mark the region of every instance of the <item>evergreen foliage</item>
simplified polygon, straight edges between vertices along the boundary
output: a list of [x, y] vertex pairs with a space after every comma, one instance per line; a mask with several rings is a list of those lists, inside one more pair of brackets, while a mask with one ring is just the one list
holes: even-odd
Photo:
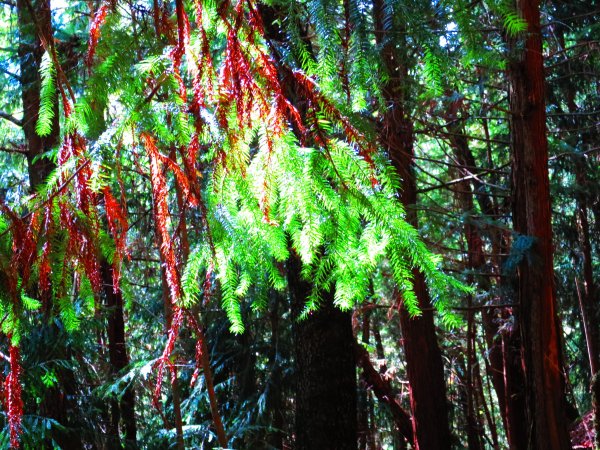
[[52, 127], [52, 121], [55, 115], [56, 77], [56, 71], [54, 67], [53, 62], [49, 53], [45, 52], [42, 58], [40, 69], [40, 74], [42, 82], [41, 86], [39, 115], [36, 127], [36, 133], [42, 137], [50, 134]]
[[[57, 166], [35, 193], [27, 196], [25, 148], [14, 130], [20, 109], [17, 55], [0, 63], [3, 108], [14, 120], [1, 123], [0, 164], [13, 169], [0, 173], [0, 321], [6, 363], [4, 388], [6, 433], [0, 433], [0, 446], [40, 447], [72, 429], [85, 430], [83, 441], [106, 443], [111, 432], [109, 405], [121, 402], [128, 387], [135, 386], [139, 403], [158, 406], [161, 414], [138, 411], [138, 437], [150, 448], [163, 448], [178, 440], [176, 398], [162, 379], [165, 369], [180, 386], [183, 439], [191, 446], [214, 448], [217, 436], [199, 340], [204, 332], [214, 370], [216, 395], [232, 446], [257, 449], [277, 433], [292, 435], [284, 403], [292, 396], [291, 330], [296, 321], [309, 320], [331, 293], [336, 307], [354, 314], [356, 338], [362, 333], [366, 349], [388, 365], [390, 385], [404, 377], [399, 331], [391, 324], [401, 300], [412, 317], [422, 315], [414, 290], [414, 269], [425, 275], [443, 347], [452, 399], [475, 395], [471, 417], [454, 401], [453, 428], [466, 430], [473, 419], [486, 434], [502, 424], [502, 401], [477, 378], [485, 368], [491, 380], [493, 348], [474, 317], [481, 310], [492, 317], [491, 343], [506, 338], [514, 322], [510, 279], [535, 245], [535, 238], [510, 232], [509, 109], [506, 92], [506, 41], [525, 37], [528, 27], [511, 2], [424, 2], [383, 0], [383, 30], [375, 30], [373, 2], [360, 0], [178, 1], [70, 2], [63, 11], [54, 9], [55, 43], [40, 57], [40, 104], [34, 123], [39, 138], [52, 135], [58, 110], [62, 142], [35, 158]], [[594, 83], [599, 63], [592, 37], [598, 26], [579, 7], [550, 2], [545, 6], [548, 15], [547, 48], [552, 187], [554, 195], [557, 279], [566, 330], [570, 376], [578, 406], [589, 404], [585, 342], [576, 296], [584, 264], [578, 208], [587, 204], [592, 254], [598, 247], [598, 173], [593, 144], [597, 136]], [[379, 145], [382, 118], [389, 109], [381, 90], [392, 77], [380, 59], [385, 45], [393, 46], [399, 70], [407, 73], [402, 113], [414, 124], [419, 203], [403, 207], [398, 196], [402, 182]], [[132, 366], [118, 373], [111, 367], [106, 322], [113, 319], [117, 307], [107, 306], [108, 291], [120, 296]], [[399, 448], [396, 418], [362, 386], [366, 425], [381, 425], [378, 445]], [[299, 318], [289, 313], [287, 273], [295, 256], [302, 262], [302, 277], [312, 288]], [[73, 419], [59, 421], [40, 409], [60, 388], [74, 396]], [[16, 43], [16, 8], [7, 4], [1, 9], [0, 52]], [[474, 267], [471, 237], [481, 240], [483, 265]], [[419, 232], [406, 222], [408, 207], [422, 223]], [[462, 138], [473, 161], [457, 153]], [[501, 429], [494, 445], [499, 448], [508, 441]], [[110, 281], [102, 271], [104, 263], [113, 271]], [[586, 185], [575, 175], [584, 166]], [[563, 25], [566, 16], [581, 27]], [[87, 5], [98, 9], [81, 16]], [[600, 267], [593, 255], [594, 276]]]

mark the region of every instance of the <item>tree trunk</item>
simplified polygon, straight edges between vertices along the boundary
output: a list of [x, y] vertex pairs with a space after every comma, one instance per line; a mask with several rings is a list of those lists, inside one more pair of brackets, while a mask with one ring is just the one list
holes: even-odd
[[[121, 291], [114, 292], [113, 276], [113, 268], [104, 260], [101, 267], [106, 305], [108, 309], [108, 323], [107, 327], [109, 360], [114, 377], [129, 365], [129, 358], [127, 352], [125, 338], [125, 329], [123, 305], [123, 300]], [[112, 409], [112, 418], [118, 441], [120, 441], [119, 433], [120, 423], [122, 419], [122, 433], [125, 437], [126, 448], [136, 447], [135, 391], [132, 386], [127, 386], [119, 402], [115, 402]]]
[[[294, 324], [294, 339], [296, 374], [296, 434], [295, 449], [300, 450], [330, 449], [341, 450], [355, 450], [357, 446], [356, 364], [354, 354], [354, 340], [352, 331], [351, 314], [340, 310], [333, 305], [333, 292], [325, 292], [323, 302], [318, 310], [305, 319]], [[311, 284], [301, 278], [301, 261], [295, 254], [288, 259], [288, 280], [292, 303], [293, 318], [297, 318], [304, 306], [312, 288]]]
[[[318, 310], [303, 320], [294, 322], [293, 333], [295, 360], [296, 391], [295, 446], [296, 450], [331, 449], [341, 450], [357, 448], [357, 395], [356, 366], [351, 313], [339, 310], [333, 303], [333, 291], [323, 293], [324, 299]], [[302, 264], [298, 256], [292, 252], [287, 264], [287, 277], [292, 306], [292, 317], [296, 320], [302, 311], [313, 286], [301, 277]], [[275, 62], [279, 66], [285, 95], [299, 111], [302, 118], [306, 118], [306, 105], [301, 103], [297, 93], [297, 87], [289, 69], [283, 63], [274, 46], [270, 45]], [[265, 36], [269, 44], [275, 41], [281, 42], [286, 38], [276, 20], [286, 13], [260, 3], [258, 7], [265, 27]], [[297, 138], [301, 138], [296, 129]]]
[[600, 380], [598, 376], [600, 368], [600, 357], [598, 353], [599, 337], [600, 332], [598, 318], [598, 307], [596, 301], [596, 292], [593, 275], [592, 248], [590, 238], [588, 215], [587, 193], [588, 185], [585, 160], [576, 160], [575, 172], [578, 189], [576, 218], [582, 257], [583, 275], [583, 291], [577, 286], [583, 326], [587, 346], [590, 369], [590, 386], [592, 394], [592, 408], [594, 412], [594, 425], [596, 437], [596, 446], [600, 448], [600, 406], [598, 392], [600, 392]]
[[[60, 134], [58, 110], [58, 93], [53, 102], [54, 115], [50, 132], [46, 137], [40, 137], [35, 130], [38, 119], [40, 104], [41, 79], [39, 69], [44, 50], [42, 39], [49, 43], [53, 41], [50, 0], [17, 0], [17, 12], [19, 35], [19, 57], [21, 92], [23, 108], [22, 126], [27, 145], [26, 155], [30, 189], [33, 193], [46, 179], [55, 167], [49, 159], [34, 159], [58, 144]], [[52, 426], [51, 437], [61, 448], [78, 449], [83, 448], [82, 434], [74, 432], [73, 428], [79, 416], [77, 404], [71, 400], [76, 398], [76, 381], [73, 371], [57, 365], [56, 372], [58, 383], [45, 391], [39, 407], [39, 414], [52, 419], [62, 426]], [[65, 343], [63, 333], [56, 323], [52, 322], [43, 326], [43, 332], [46, 336], [42, 341], [45, 345], [38, 349], [41, 362], [50, 364], [54, 360], [67, 360], [71, 358], [71, 350]], [[50, 314], [53, 305], [49, 301], [45, 306], [46, 313]], [[51, 442], [46, 442], [47, 448], [52, 448]]]
[[362, 379], [367, 389], [372, 389], [379, 401], [384, 404], [388, 405], [396, 427], [399, 433], [400, 440], [406, 440], [411, 443], [414, 440], [411, 420], [409, 415], [403, 409], [388, 379], [387, 379], [374, 368], [371, 362], [369, 354], [360, 344], [356, 344], [356, 356], [358, 364], [362, 369]]
[[[417, 270], [413, 270], [414, 290], [422, 312], [421, 316], [411, 318], [399, 299], [401, 323], [409, 384], [410, 401], [413, 414], [414, 447], [421, 450], [437, 450], [450, 449], [451, 440], [446, 399], [446, 390], [441, 352], [437, 340], [431, 302], [423, 274]], [[385, 8], [383, 0], [373, 0], [373, 10], [376, 41], [382, 46], [381, 56], [389, 75], [388, 81], [383, 85], [382, 92], [388, 106], [381, 123], [380, 141], [387, 151], [394, 166], [403, 180], [401, 199], [407, 210], [407, 221], [416, 227], [418, 225], [416, 212], [412, 209], [416, 201], [416, 181], [414, 171], [413, 124], [406, 109], [408, 74], [407, 68], [402, 65], [404, 59], [398, 54], [394, 41], [385, 34]]]
[[39, 114], [41, 81], [39, 70], [44, 48], [42, 44], [42, 38], [46, 42], [52, 42], [51, 9], [49, 0], [18, 0], [17, 5], [19, 36], [19, 49], [20, 71], [23, 112], [22, 124], [27, 144], [27, 159], [30, 187], [32, 191], [46, 179], [55, 166], [47, 158], [34, 159], [58, 144], [60, 133], [58, 107], [58, 93], [55, 94], [54, 105], [54, 115], [50, 133], [44, 137], [40, 137], [35, 130]]
[[271, 303], [269, 317], [270, 321], [271, 335], [269, 350], [269, 366], [271, 370], [269, 381], [268, 411], [270, 411], [270, 424], [272, 429], [267, 438], [268, 444], [275, 449], [283, 448], [285, 435], [284, 430], [285, 421], [284, 406], [283, 377], [281, 359], [282, 361], [280, 338], [281, 331], [280, 320], [280, 304], [285, 302], [280, 292], [273, 291], [271, 298]]
[[518, 318], [522, 339], [525, 373], [529, 438], [528, 443], [529, 448], [553, 450], [570, 448], [565, 415], [566, 401], [564, 397], [561, 349], [554, 284], [551, 215], [549, 190], [548, 159], [544, 89], [544, 75], [540, 21], [539, 0], [517, 0], [517, 9], [528, 25], [523, 51], [514, 47], [515, 57], [509, 67], [510, 88], [513, 189], [513, 216], [515, 232], [533, 239], [532, 246], [519, 264], [516, 281], [518, 299], [520, 307]]

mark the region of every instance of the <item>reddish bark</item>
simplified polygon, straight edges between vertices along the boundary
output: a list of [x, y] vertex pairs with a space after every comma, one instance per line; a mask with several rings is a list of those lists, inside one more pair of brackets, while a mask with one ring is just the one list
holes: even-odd
[[509, 68], [510, 88], [513, 189], [513, 212], [514, 228], [517, 233], [532, 237], [534, 241], [531, 249], [519, 264], [516, 282], [517, 292], [520, 308], [518, 318], [522, 340], [525, 372], [529, 439], [527, 445], [531, 448], [554, 450], [570, 448], [565, 415], [566, 403], [564, 396], [561, 350], [554, 285], [552, 237], [548, 166], [548, 153], [544, 88], [544, 74], [540, 20], [539, 0], [517, 0], [518, 11], [528, 24], [523, 51], [515, 48], [516, 56]]
[[[431, 302], [423, 274], [417, 270], [413, 270], [414, 290], [422, 312], [421, 316], [411, 318], [402, 304], [402, 298], [398, 299], [410, 391], [411, 407], [413, 414], [413, 430], [415, 438], [414, 447], [421, 450], [437, 450], [450, 449], [451, 440], [446, 399], [446, 390], [442, 358], [436, 335]], [[407, 221], [416, 227], [418, 225], [416, 213], [413, 208], [417, 198], [416, 181], [414, 171], [413, 124], [406, 109], [409, 82], [407, 67], [402, 66], [404, 60], [396, 49], [396, 42], [384, 34], [385, 7], [383, 0], [373, 0], [373, 10], [376, 41], [382, 46], [381, 55], [384, 64], [389, 73], [389, 78], [382, 88], [382, 92], [388, 106], [382, 118], [381, 124], [380, 141], [388, 153], [393, 165], [403, 180], [401, 200], [407, 209]]]

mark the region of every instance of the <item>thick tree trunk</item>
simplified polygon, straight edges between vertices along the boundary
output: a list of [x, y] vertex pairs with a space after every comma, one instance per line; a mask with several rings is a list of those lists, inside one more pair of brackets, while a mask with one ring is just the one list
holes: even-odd
[[23, 109], [23, 129], [27, 144], [27, 158], [30, 187], [32, 191], [47, 178], [54, 167], [50, 160], [45, 158], [34, 159], [58, 144], [60, 133], [58, 107], [58, 94], [56, 94], [54, 104], [54, 115], [51, 130], [48, 136], [40, 137], [35, 130], [39, 114], [41, 79], [39, 72], [40, 64], [44, 50], [42, 39], [46, 42], [52, 42], [51, 10], [49, 0], [18, 0], [17, 5], [19, 36], [19, 47], [20, 73]]
[[[325, 292], [323, 301], [318, 310], [303, 320], [294, 324], [293, 333], [295, 360], [296, 391], [295, 446], [296, 450], [331, 449], [341, 450], [357, 448], [357, 397], [356, 366], [351, 314], [337, 309], [333, 303], [333, 292]], [[300, 102], [297, 95], [297, 87], [289, 69], [286, 68], [272, 43], [286, 39], [276, 20], [285, 16], [285, 11], [280, 11], [261, 3], [258, 8], [264, 22], [266, 37], [270, 45], [275, 62], [279, 65], [285, 95], [292, 104], [297, 107], [302, 117], [306, 116], [306, 105]], [[287, 277], [292, 306], [292, 315], [295, 321], [301, 313], [313, 286], [301, 277], [302, 263], [293, 252], [287, 263]]]
[[529, 440], [529, 448], [556, 450], [570, 448], [565, 415], [566, 402], [564, 397], [561, 349], [554, 284], [552, 237], [548, 166], [548, 154], [544, 89], [544, 75], [540, 21], [539, 0], [516, 0], [518, 11], [528, 24], [523, 50], [514, 49], [516, 55], [509, 68], [510, 88], [513, 187], [513, 212], [514, 228], [516, 232], [534, 239], [530, 249], [519, 265], [516, 282], [520, 308], [518, 318], [522, 339], [526, 386]]
[[[356, 364], [354, 354], [354, 339], [352, 331], [351, 314], [340, 310], [333, 305], [333, 296], [331, 292], [326, 292], [319, 310], [313, 313], [305, 320], [296, 322], [294, 326], [294, 339], [296, 374], [296, 450], [313, 450], [318, 449], [353, 450], [357, 448]], [[292, 299], [292, 309], [293, 317], [297, 317], [303, 308], [312, 288], [311, 284], [301, 278], [301, 261], [294, 255], [289, 258], [287, 267], [289, 288]]]
[[284, 406], [283, 377], [282, 373], [280, 336], [281, 332], [280, 328], [280, 304], [285, 301], [282, 297], [281, 293], [274, 291], [271, 297], [271, 303], [269, 317], [270, 321], [271, 335], [269, 350], [269, 365], [271, 372], [269, 383], [268, 409], [271, 415], [270, 424], [273, 430], [267, 438], [268, 444], [277, 449], [283, 448], [285, 435], [284, 430], [285, 421]]
[[[446, 390], [441, 352], [437, 340], [431, 302], [423, 274], [417, 270], [413, 270], [414, 288], [422, 313], [420, 317], [411, 317], [402, 305], [402, 298], [398, 300], [409, 384], [415, 443], [415, 448], [422, 450], [437, 450], [450, 449], [451, 440], [446, 399]], [[387, 151], [394, 166], [403, 180], [401, 199], [407, 210], [407, 221], [417, 227], [417, 217], [413, 207], [416, 202], [416, 181], [414, 171], [413, 124], [406, 109], [408, 75], [407, 68], [402, 66], [403, 60], [396, 50], [395, 41], [385, 34], [385, 9], [383, 0], [373, 0], [373, 10], [376, 41], [382, 46], [381, 56], [389, 74], [389, 81], [384, 84], [382, 92], [388, 106], [382, 118], [380, 138], [382, 144]]]

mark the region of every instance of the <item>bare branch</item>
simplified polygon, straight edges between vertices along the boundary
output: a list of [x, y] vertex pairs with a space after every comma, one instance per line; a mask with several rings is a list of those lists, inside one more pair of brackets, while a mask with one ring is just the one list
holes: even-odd
[[0, 111], [0, 118], [2, 118], [9, 121], [18, 126], [21, 127], [23, 126], [23, 121], [14, 117], [14, 116], [3, 111]]
[[[1, 67], [0, 68], [0, 72], [1, 72], [20, 82], [21, 81], [21, 77], [18, 75], [8, 70]], [[0, 1], [1, 3], [1, 0]]]
[[1, 152], [10, 153], [23, 154], [23, 155], [27, 154], [27, 151], [25, 147], [21, 146], [13, 145], [12, 147], [2, 146], [0, 146], [0, 150]]

